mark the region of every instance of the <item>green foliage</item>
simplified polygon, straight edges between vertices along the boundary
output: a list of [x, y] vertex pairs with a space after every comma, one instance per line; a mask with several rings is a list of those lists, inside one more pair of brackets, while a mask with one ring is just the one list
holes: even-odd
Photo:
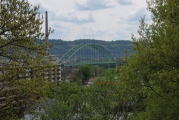
[[71, 75], [70, 73], [68, 78], [71, 82], [75, 82], [79, 85], [82, 85], [82, 81], [80, 71], [79, 73], [79, 69], [73, 69], [71, 73]]
[[[4, 97], [3, 102], [0, 107], [0, 113], [1, 119], [12, 119], [19, 118], [23, 116], [25, 109], [32, 105], [35, 101], [41, 97], [46, 97], [46, 91], [49, 87], [49, 83], [43, 79], [45, 72], [44, 70], [50, 66], [49, 62], [45, 60], [45, 47], [42, 41], [44, 35], [41, 31], [41, 26], [43, 22], [40, 17], [40, 13], [38, 11], [39, 7], [30, 5], [27, 1], [23, 0], [1, 0], [0, 5], [0, 96]], [[9, 116], [13, 116], [12, 118]]]
[[[44, 119], [72, 119], [72, 118], [76, 120], [78, 119], [91, 120], [113, 120], [118, 119], [122, 116], [124, 115], [122, 106], [117, 106], [118, 100], [116, 96], [117, 94], [117, 83], [114, 78], [114, 76], [109, 79], [106, 77], [100, 77], [94, 81], [92, 85], [88, 86], [80, 86], [73, 82], [72, 83], [68, 82], [64, 82], [59, 85], [56, 90], [57, 90], [56, 94], [49, 100], [48, 105], [43, 106], [44, 111], [46, 111], [40, 116]], [[114, 71], [114, 69], [109, 69], [111, 70], [106, 71], [106, 73], [110, 73], [112, 71]]]
[[129, 118], [138, 120], [139, 119], [149, 119], [147, 120], [156, 119], [175, 120], [179, 119], [178, 112], [179, 114], [179, 96], [178, 98], [179, 90], [179, 86], [178, 82], [179, 76], [178, 77], [179, 70], [179, 66], [178, 61], [179, 51], [178, 47], [179, 43], [179, 22], [178, 12], [179, 2], [176, 0], [149, 0], [148, 3], [148, 8], [152, 13], [153, 17], [152, 18], [153, 22], [151, 25], [147, 25], [144, 21], [146, 19], [141, 19], [141, 24], [139, 27], [139, 31], [140, 38], [137, 39], [133, 36], [134, 46], [137, 55], [133, 55], [127, 59], [127, 64], [119, 69], [119, 85], [120, 83], [119, 94], [120, 92], [118, 99], [128, 103], [132, 102], [133, 112]]
[[73, 69], [71, 74], [69, 75], [69, 79], [71, 82], [75, 82], [79, 84], [77, 85], [83, 85], [87, 84], [87, 83], [92, 76], [93, 74], [93, 67], [89, 65], [86, 65], [82, 66], [78, 67], [80, 68]]
[[116, 59], [116, 63], [118, 67], [119, 66], [125, 65], [126, 61], [125, 62], [125, 57], [123, 56], [124, 57], [119, 57]]
[[88, 82], [90, 78], [91, 78], [93, 74], [92, 73], [92, 66], [88, 65], [84, 65], [86, 66], [81, 66], [80, 65], [79, 70], [81, 77], [82, 83], [85, 84], [85, 82]]
[[108, 69], [106, 68], [102, 65], [97, 65], [99, 66], [94, 66], [92, 67], [93, 71], [93, 78], [98, 77], [102, 74]]
[[79, 105], [81, 105], [80, 100], [81, 93], [83, 90], [83, 88], [75, 83], [70, 83], [66, 82], [68, 83], [63, 83], [59, 85], [60, 86], [56, 89], [56, 93], [54, 97], [54, 98], [47, 100], [48, 104], [43, 104], [45, 105], [41, 107], [45, 110], [45, 114], [42, 114], [42, 118], [45, 119], [61, 119], [68, 120], [73, 117], [74, 114], [79, 112], [78, 111]]
[[105, 77], [107, 81], [108, 80], [111, 81], [109, 80], [114, 80], [115, 75], [116, 77], [116, 72], [115, 68], [110, 68], [108, 69], [101, 74], [100, 76]]

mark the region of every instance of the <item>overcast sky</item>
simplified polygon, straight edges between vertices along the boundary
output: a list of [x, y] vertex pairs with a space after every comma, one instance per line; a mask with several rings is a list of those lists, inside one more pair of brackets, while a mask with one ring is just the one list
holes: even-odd
[[151, 17], [150, 13], [146, 9], [147, 7], [146, 0], [27, 0], [33, 5], [40, 5], [40, 13], [43, 14], [48, 10], [49, 20], [49, 27], [51, 27], [56, 31], [48, 37], [51, 39], [61, 39], [65, 40], [86, 39], [90, 39], [105, 40], [109, 41], [114, 40], [131, 40], [131, 34], [138, 35], [137, 32], [139, 24], [140, 17], [146, 16], [146, 22], [151, 22]]

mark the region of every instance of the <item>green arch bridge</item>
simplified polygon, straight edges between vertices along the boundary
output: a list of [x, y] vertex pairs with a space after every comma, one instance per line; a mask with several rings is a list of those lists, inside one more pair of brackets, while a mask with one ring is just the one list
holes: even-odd
[[64, 64], [64, 66], [77, 66], [90, 64], [94, 65], [105, 64], [116, 64], [116, 62], [113, 57], [107, 49], [106, 49], [102, 46], [98, 44], [81, 44], [74, 47], [69, 50], [59, 59], [59, 63], [62, 64]]

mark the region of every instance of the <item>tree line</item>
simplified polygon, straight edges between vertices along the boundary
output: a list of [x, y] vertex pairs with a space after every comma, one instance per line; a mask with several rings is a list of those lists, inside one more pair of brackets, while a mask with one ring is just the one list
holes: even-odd
[[87, 39], [83, 39], [71, 41], [67, 41], [59, 39], [53, 39], [49, 40], [52, 45], [50, 48], [50, 54], [54, 55], [58, 55], [60, 57], [66, 53], [67, 51], [76, 46], [82, 44], [88, 44], [92, 43], [94, 44], [98, 44], [102, 46], [110, 52], [110, 53], [115, 59], [124, 57], [126, 53], [124, 52], [127, 51], [129, 55], [130, 54], [135, 53], [133, 49], [133, 46], [132, 41], [126, 40], [121, 40], [107, 41], [101, 40]]

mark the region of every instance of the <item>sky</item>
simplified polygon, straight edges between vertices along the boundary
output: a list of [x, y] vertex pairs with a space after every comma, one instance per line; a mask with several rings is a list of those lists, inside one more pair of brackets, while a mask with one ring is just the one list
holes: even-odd
[[39, 10], [42, 15], [48, 10], [48, 18], [49, 26], [55, 31], [49, 37], [49, 39], [60, 39], [68, 41], [79, 39], [92, 39], [109, 41], [116, 40], [131, 40], [131, 33], [138, 37], [137, 31], [140, 23], [139, 21], [145, 14], [146, 22], [151, 22], [151, 16], [150, 12], [146, 9], [147, 7], [146, 0], [28, 0], [28, 2], [35, 6], [37, 5], [41, 6]]

